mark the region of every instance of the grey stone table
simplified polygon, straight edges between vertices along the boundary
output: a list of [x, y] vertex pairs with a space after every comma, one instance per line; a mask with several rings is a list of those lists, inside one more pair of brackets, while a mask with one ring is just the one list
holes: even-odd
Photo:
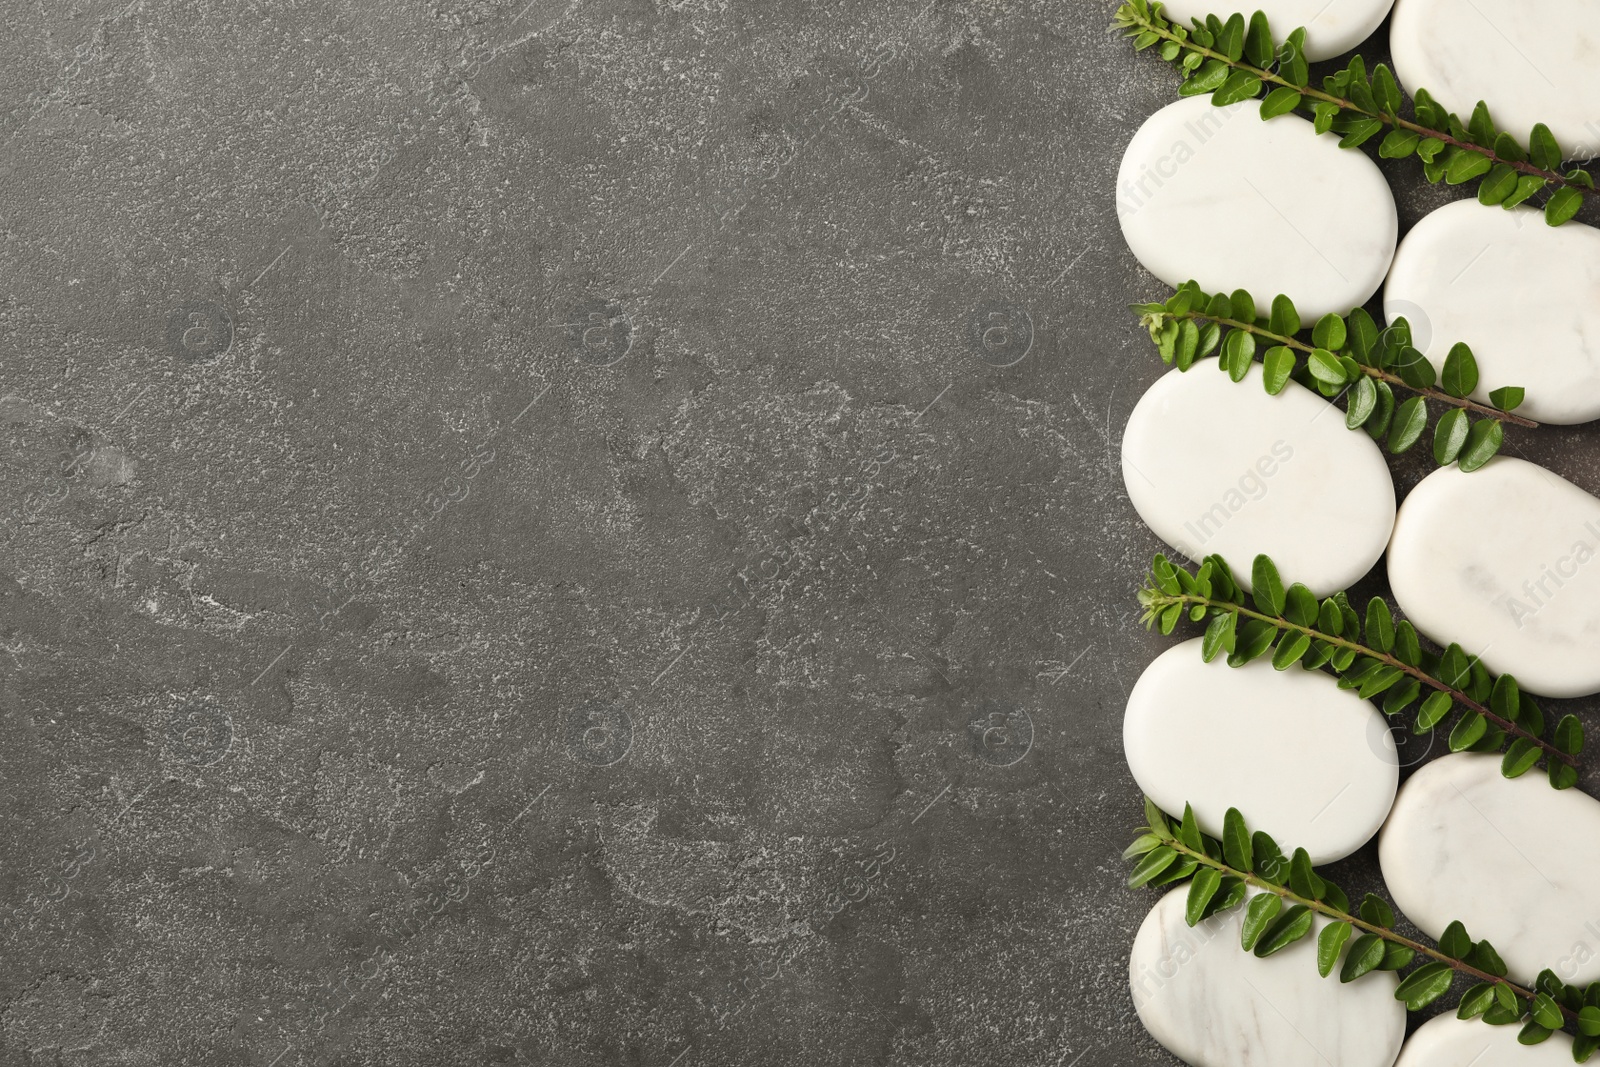
[[[1153, 894], [1125, 890], [1119, 852], [1140, 810], [1119, 746], [1127, 688], [1166, 642], [1139, 629], [1132, 593], [1157, 543], [1127, 505], [1116, 462], [1125, 415], [1161, 368], [1124, 306], [1163, 292], [1121, 246], [1111, 182], [1124, 143], [1173, 90], [1171, 73], [1107, 35], [1109, 3], [583, 0], [203, 4], [173, 0], [14, 2], [0, 44], [0, 423], [5, 524], [0, 569], [0, 1063], [19, 1064], [1067, 1065], [1173, 1063], [1131, 1019], [1126, 950]], [[1524, 453], [1600, 490], [1595, 434], [1578, 428], [1521, 440]], [[1392, 166], [1407, 224], [1451, 196]], [[1340, 867], [1352, 886], [1374, 884], [1371, 849]]]

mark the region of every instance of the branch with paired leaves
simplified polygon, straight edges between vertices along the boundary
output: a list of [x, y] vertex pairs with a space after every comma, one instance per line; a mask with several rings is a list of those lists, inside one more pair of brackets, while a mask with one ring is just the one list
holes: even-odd
[[1268, 89], [1259, 109], [1264, 120], [1301, 109], [1309, 113], [1318, 133], [1338, 133], [1341, 148], [1355, 148], [1387, 130], [1378, 152], [1385, 158], [1419, 157], [1428, 181], [1459, 185], [1481, 178], [1476, 195], [1482, 204], [1513, 208], [1548, 188], [1552, 193], [1542, 208], [1548, 225], [1557, 226], [1574, 217], [1586, 199], [1596, 197], [1594, 178], [1582, 167], [1561, 171], [1564, 154], [1547, 125], [1534, 125], [1527, 147], [1495, 127], [1486, 104], [1480, 101], [1466, 124], [1420, 88], [1414, 93], [1412, 118], [1402, 114], [1403, 95], [1391, 70], [1381, 63], [1368, 76], [1363, 58], [1357, 54], [1344, 69], [1323, 79], [1322, 89], [1311, 87], [1309, 65], [1304, 54], [1305, 28], [1298, 28], [1281, 42], [1275, 41], [1265, 13], [1258, 11], [1247, 22], [1241, 13], [1224, 20], [1212, 14], [1186, 28], [1166, 18], [1158, 1], [1130, 0], [1117, 10], [1113, 24], [1141, 51], [1158, 46], [1160, 55], [1182, 73], [1181, 97], [1211, 93], [1214, 105], [1223, 106], [1253, 99]]
[[1338, 686], [1370, 701], [1383, 696], [1382, 712], [1394, 718], [1420, 700], [1412, 732], [1422, 736], [1438, 727], [1460, 706], [1462, 712], [1447, 737], [1450, 751], [1497, 752], [1510, 740], [1502, 759], [1503, 776], [1517, 778], [1545, 759], [1549, 781], [1558, 790], [1577, 784], [1577, 759], [1584, 745], [1583, 725], [1573, 714], [1562, 717], [1546, 740], [1544, 716], [1534, 699], [1523, 695], [1511, 674], [1493, 677], [1479, 659], [1452, 643], [1439, 655], [1424, 649], [1410, 621], [1395, 621], [1386, 600], [1374, 596], [1361, 617], [1343, 591], [1321, 601], [1300, 582], [1285, 586], [1273, 561], [1263, 554], [1254, 558], [1250, 603], [1221, 556], [1208, 556], [1194, 574], [1157, 554], [1146, 584], [1138, 593], [1143, 623], [1169, 635], [1186, 614], [1192, 622], [1207, 622], [1201, 649], [1206, 663], [1225, 653], [1229, 667], [1240, 667], [1271, 652], [1273, 666], [1281, 672], [1296, 664], [1307, 670], [1328, 670], [1338, 679]]
[[[1277, 295], [1264, 316], [1250, 292], [1208, 294], [1190, 280], [1165, 302], [1130, 305], [1148, 331], [1163, 361], [1186, 371], [1197, 360], [1219, 353], [1218, 366], [1236, 382], [1243, 380], [1262, 345], [1263, 383], [1268, 393], [1277, 395], [1291, 379], [1330, 398], [1347, 395], [1346, 427], [1365, 428], [1374, 441], [1386, 438], [1389, 450], [1397, 454], [1411, 450], [1428, 427], [1430, 401], [1445, 407], [1433, 433], [1433, 456], [1441, 466], [1456, 462], [1463, 471], [1476, 471], [1497, 453], [1504, 440], [1504, 422], [1535, 429], [1539, 423], [1511, 413], [1525, 398], [1525, 389], [1508, 385], [1490, 393], [1491, 407], [1469, 399], [1479, 382], [1479, 368], [1468, 344], [1453, 345], [1440, 371], [1413, 345], [1409, 324], [1403, 317], [1381, 331], [1366, 310], [1357, 307], [1346, 318], [1329, 312], [1302, 338], [1302, 320], [1290, 297]], [[1397, 404], [1395, 388], [1416, 394]]]
[[1600, 981], [1584, 989], [1564, 983], [1547, 968], [1531, 990], [1507, 980], [1507, 967], [1488, 940], [1474, 941], [1459, 920], [1448, 925], [1436, 947], [1396, 933], [1394, 908], [1383, 898], [1369, 893], [1353, 912], [1347, 894], [1314, 870], [1304, 849], [1296, 848], [1288, 858], [1266, 832], [1250, 830], [1237, 808], [1226, 811], [1221, 842], [1202, 833], [1190, 805], [1175, 826], [1153, 802], [1145, 798], [1146, 825], [1123, 855], [1134, 862], [1128, 886], [1169, 886], [1189, 879], [1185, 918], [1189, 927], [1244, 904], [1240, 947], [1263, 959], [1311, 935], [1317, 914], [1331, 920], [1316, 937], [1318, 973], [1327, 978], [1344, 955], [1338, 978], [1348, 984], [1376, 970], [1401, 971], [1422, 956], [1426, 960], [1402, 977], [1394, 995], [1414, 1012], [1443, 997], [1459, 974], [1472, 983], [1460, 999], [1456, 1015], [1463, 1020], [1478, 1017], [1493, 1025], [1523, 1024], [1517, 1040], [1531, 1046], [1570, 1026], [1574, 1032], [1573, 1059], [1582, 1064], [1600, 1047]]

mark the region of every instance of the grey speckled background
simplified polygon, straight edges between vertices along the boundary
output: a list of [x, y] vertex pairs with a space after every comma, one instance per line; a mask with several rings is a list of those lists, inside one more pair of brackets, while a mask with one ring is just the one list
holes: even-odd
[[[1156, 543], [1126, 503], [1115, 457], [1127, 411], [1161, 367], [1123, 305], [1162, 291], [1121, 245], [1111, 175], [1138, 122], [1173, 95], [1171, 73], [1106, 35], [1109, 2], [582, 0], [202, 4], [183, 0], [9, 0], [0, 47], [0, 424], [5, 521], [0, 573], [0, 1063], [19, 1064], [1097, 1065], [1174, 1063], [1132, 1021], [1125, 953], [1152, 894], [1125, 891], [1118, 853], [1140, 813], [1119, 741], [1126, 690], [1165, 642], [1137, 628], [1132, 592]], [[1599, 490], [1594, 434], [1572, 429], [1519, 440], [1526, 453]], [[1451, 196], [1395, 167], [1406, 222]], [[1371, 849], [1341, 867], [1353, 885], [1372, 883]]]

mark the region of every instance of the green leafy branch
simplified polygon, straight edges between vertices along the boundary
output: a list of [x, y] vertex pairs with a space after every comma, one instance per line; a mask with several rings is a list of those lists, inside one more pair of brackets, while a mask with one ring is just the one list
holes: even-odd
[[[1430, 400], [1447, 408], [1434, 427], [1433, 454], [1440, 466], [1455, 462], [1468, 473], [1484, 466], [1503, 445], [1505, 422], [1533, 429], [1540, 424], [1510, 413], [1524, 401], [1525, 389], [1508, 385], [1490, 393], [1493, 408], [1469, 399], [1479, 382], [1479, 368], [1469, 345], [1454, 344], [1440, 371], [1413, 345], [1409, 324], [1403, 317], [1381, 332], [1368, 312], [1358, 307], [1345, 318], [1329, 312], [1301, 339], [1302, 320], [1290, 297], [1276, 295], [1267, 314], [1258, 316], [1258, 303], [1246, 290], [1208, 295], [1190, 280], [1165, 302], [1132, 305], [1164, 361], [1186, 371], [1197, 360], [1219, 352], [1218, 366], [1236, 382], [1242, 381], [1263, 344], [1263, 385], [1274, 396], [1292, 379], [1331, 398], [1347, 393], [1346, 427], [1363, 428], [1377, 441], [1386, 437], [1389, 450], [1397, 454], [1412, 449], [1428, 426]], [[1397, 405], [1395, 388], [1416, 394]], [[1471, 414], [1485, 416], [1473, 423]]]
[[1269, 834], [1250, 830], [1238, 808], [1226, 811], [1221, 842], [1202, 833], [1189, 804], [1176, 827], [1150, 799], [1144, 800], [1148, 824], [1123, 855], [1134, 862], [1128, 886], [1169, 886], [1190, 879], [1184, 921], [1190, 926], [1244, 904], [1240, 947], [1264, 959], [1311, 935], [1316, 914], [1331, 920], [1316, 937], [1318, 973], [1328, 978], [1343, 953], [1339, 981], [1349, 984], [1376, 970], [1401, 971], [1421, 956], [1427, 959], [1400, 980], [1394, 996], [1415, 1012], [1444, 996], [1458, 974], [1472, 982], [1459, 1001], [1457, 1014], [1460, 1019], [1479, 1017], [1494, 1025], [1524, 1023], [1517, 1040], [1526, 1045], [1537, 1044], [1570, 1024], [1575, 1031], [1573, 1058], [1582, 1064], [1600, 1047], [1600, 981], [1583, 989], [1564, 983], [1551, 970], [1542, 971], [1532, 990], [1507, 980], [1507, 967], [1488, 940], [1474, 941], [1460, 921], [1450, 923], [1435, 947], [1395, 932], [1395, 911], [1385, 899], [1369, 893], [1354, 912], [1344, 891], [1314, 870], [1303, 848], [1286, 857]]
[[1212, 14], [1186, 28], [1166, 18], [1158, 1], [1130, 0], [1117, 10], [1112, 28], [1133, 39], [1136, 51], [1160, 46], [1160, 55], [1183, 74], [1182, 97], [1210, 93], [1217, 107], [1253, 99], [1270, 86], [1260, 109], [1263, 120], [1303, 108], [1310, 113], [1317, 132], [1340, 134], [1340, 147], [1356, 148], [1387, 129], [1378, 153], [1385, 158], [1419, 157], [1428, 181], [1458, 185], [1481, 178], [1477, 193], [1480, 202], [1511, 209], [1547, 188], [1554, 190], [1543, 209], [1548, 225], [1557, 226], [1574, 217], [1587, 197], [1596, 196], [1594, 178], [1581, 167], [1562, 171], [1563, 152], [1546, 124], [1534, 125], [1527, 147], [1495, 127], [1486, 104], [1480, 101], [1466, 124], [1420, 88], [1414, 94], [1412, 119], [1402, 115], [1403, 94], [1390, 68], [1377, 64], [1370, 77], [1359, 54], [1343, 69], [1323, 79], [1322, 89], [1312, 87], [1304, 50], [1305, 28], [1297, 29], [1281, 42], [1275, 41], [1265, 13], [1257, 10], [1247, 23], [1241, 13], [1224, 21]]
[[1186, 614], [1194, 622], [1207, 621], [1201, 649], [1206, 663], [1226, 653], [1228, 666], [1240, 667], [1271, 652], [1273, 666], [1281, 672], [1296, 664], [1307, 670], [1329, 669], [1340, 686], [1370, 701], [1383, 695], [1382, 711], [1393, 718], [1420, 700], [1412, 732], [1422, 736], [1440, 726], [1460, 704], [1462, 710], [1447, 739], [1450, 751], [1497, 752], [1511, 739], [1502, 759], [1502, 775], [1517, 778], [1546, 758], [1549, 782], [1559, 790], [1577, 784], [1577, 759], [1585, 743], [1582, 723], [1571, 713], [1562, 718], [1546, 740], [1544, 715], [1535, 700], [1522, 694], [1512, 675], [1491, 676], [1480, 660], [1452, 642], [1440, 655], [1424, 649], [1410, 621], [1395, 621], [1386, 600], [1373, 597], [1362, 619], [1342, 591], [1320, 602], [1302, 583], [1285, 586], [1273, 561], [1265, 555], [1255, 557], [1252, 572], [1251, 608], [1223, 558], [1209, 555], [1194, 574], [1158, 554], [1139, 597], [1145, 627], [1157, 626], [1168, 635]]

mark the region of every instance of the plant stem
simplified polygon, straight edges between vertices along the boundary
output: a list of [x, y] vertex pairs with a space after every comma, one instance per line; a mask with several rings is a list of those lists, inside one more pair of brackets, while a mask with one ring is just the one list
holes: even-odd
[[[1361, 369], [1366, 375], [1441, 403], [1462, 408], [1485, 417], [1504, 421], [1526, 428], [1538, 428], [1539, 424], [1532, 420], [1476, 402], [1468, 398], [1459, 398], [1431, 387], [1423, 388], [1412, 386], [1396, 375], [1378, 368], [1362, 364]], [[1212, 322], [1238, 330], [1242, 330], [1280, 345], [1296, 349], [1308, 354], [1316, 348], [1294, 338], [1271, 332], [1256, 325], [1228, 318], [1217, 318], [1197, 310], [1178, 315], [1163, 313], [1174, 319], [1191, 319], [1197, 322]]]
[[[1538, 994], [1506, 979], [1481, 970], [1431, 947], [1391, 930], [1342, 911], [1324, 902], [1299, 896], [1287, 887], [1273, 883], [1253, 873], [1237, 870], [1201, 851], [1189, 848], [1174, 835], [1152, 826], [1150, 831], [1168, 847], [1200, 864], [1213, 868], [1223, 875], [1239, 878], [1247, 884], [1293, 903], [1301, 905], [1330, 919], [1347, 923], [1354, 927], [1448, 966], [1454, 970], [1479, 982], [1506, 985], [1521, 999], [1532, 1002]], [[1575, 1023], [1578, 1014], [1557, 1003], [1565, 1018]]]
[[1129, 16], [1129, 23], [1166, 40], [1178, 43], [1180, 47], [1208, 58], [1220, 61], [1232, 69], [1244, 71], [1259, 78], [1265, 83], [1290, 88], [1306, 97], [1320, 102], [1331, 103], [1343, 110], [1356, 113], [1390, 126], [1403, 129], [1441, 141], [1448, 145], [1486, 157], [1494, 163], [1508, 166], [1522, 174], [1536, 176], [1552, 184], [1575, 189], [1586, 196], [1594, 196], [1597, 191], [1566, 177], [1560, 172], [1540, 168], [1527, 161], [1518, 161], [1501, 157], [1496, 151], [1452, 136], [1446, 131], [1440, 131], [1380, 110], [1370, 110], [1359, 106], [1355, 102], [1309, 86], [1296, 85], [1274, 72], [1232, 59], [1225, 54], [1200, 45], [1186, 37], [1180, 37], [1163, 26], [1135, 12]]
[[1191, 593], [1168, 594], [1152, 588], [1149, 597], [1150, 608], [1158, 610], [1176, 604], [1201, 605], [1208, 609], [1218, 609], [1264, 622], [1280, 630], [1292, 630], [1333, 646], [1352, 650], [1400, 671], [1427, 686], [1449, 695], [1452, 699], [1494, 723], [1506, 732], [1529, 741], [1541, 748], [1550, 759], [1558, 760], [1576, 768], [1578, 764], [1576, 759], [1518, 724], [1499, 715], [1461, 691], [1392, 655], [1344, 638], [1324, 633], [1311, 627], [1296, 624], [1284, 618], [1270, 616], [1229, 601], [1221, 601]]

